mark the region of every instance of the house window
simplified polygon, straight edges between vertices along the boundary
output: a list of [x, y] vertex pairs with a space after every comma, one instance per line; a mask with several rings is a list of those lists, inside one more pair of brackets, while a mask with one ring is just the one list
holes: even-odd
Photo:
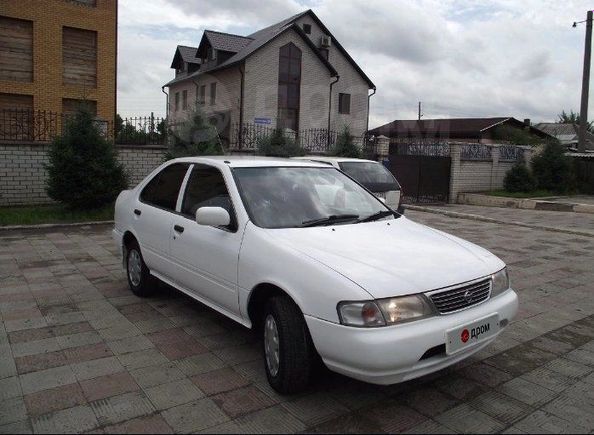
[[97, 32], [89, 30], [66, 27], [63, 27], [62, 36], [63, 78], [63, 84], [68, 85], [75, 85], [84, 87], [97, 88]]
[[216, 82], [212, 82], [210, 86], [210, 105], [215, 105], [216, 103]]
[[279, 74], [278, 97], [278, 104], [277, 127], [282, 128], [289, 128], [297, 132], [300, 103], [301, 65], [302, 54], [300, 49], [291, 42], [280, 48], [279, 57]]
[[327, 60], [329, 60], [329, 49], [327, 48], [319, 48], [320, 54]]
[[187, 90], [184, 90], [182, 93], [182, 110], [187, 110]]
[[78, 110], [85, 109], [90, 111], [93, 116], [97, 116], [97, 102], [93, 100], [71, 99], [64, 98], [62, 101], [62, 113], [67, 116], [75, 115]]
[[0, 17], [0, 59], [0, 80], [27, 82], [33, 82], [33, 22], [5, 17]]
[[179, 110], [179, 106], [180, 98], [179, 92], [176, 92], [175, 95], [175, 103], [174, 110], [177, 112]]
[[201, 105], [205, 105], [206, 103], [206, 85], [201, 85], [200, 88], [200, 97], [199, 102]]
[[339, 93], [339, 113], [342, 114], [350, 114], [350, 99], [351, 95], [346, 93]]
[[311, 34], [311, 24], [303, 24], [303, 30], [305, 34]]

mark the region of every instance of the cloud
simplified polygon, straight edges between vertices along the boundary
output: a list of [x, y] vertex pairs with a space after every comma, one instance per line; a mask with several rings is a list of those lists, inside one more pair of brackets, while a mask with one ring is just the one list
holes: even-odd
[[584, 30], [584, 25], [572, 28], [573, 21], [582, 20], [591, 3], [583, 0], [527, 0], [520, 2], [509, 0], [467, 0], [463, 2], [448, 0], [395, 1], [391, 0], [242, 0], [120, 0], [119, 111], [125, 114], [163, 113], [166, 104], [160, 87], [174, 76], [169, 66], [177, 44], [197, 45], [204, 28], [247, 34], [311, 7], [377, 86], [377, 93], [371, 100], [370, 127], [393, 120], [416, 118], [417, 102], [422, 101], [425, 118], [449, 116], [514, 116], [520, 119], [553, 120], [560, 111], [579, 108]]

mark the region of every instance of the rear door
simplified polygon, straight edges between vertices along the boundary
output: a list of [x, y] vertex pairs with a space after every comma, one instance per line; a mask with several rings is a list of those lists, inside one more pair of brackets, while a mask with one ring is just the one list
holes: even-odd
[[[188, 179], [181, 204], [180, 214], [173, 216], [171, 238], [171, 255], [176, 263], [176, 276], [181, 285], [198, 296], [206, 299], [234, 315], [239, 315], [237, 280], [238, 257], [244, 228], [239, 229], [235, 211], [224, 176], [218, 168], [203, 164], [195, 164]], [[231, 217], [231, 224], [225, 227], [202, 226], [196, 223], [195, 218], [197, 209], [205, 206], [226, 208]]]
[[174, 267], [169, 255], [169, 246], [172, 222], [181, 186], [189, 167], [188, 163], [175, 163], [164, 168], [143, 188], [136, 202], [134, 210], [129, 211], [134, 214], [134, 230], [139, 241], [144, 261], [150, 269], [171, 279], [174, 275]]

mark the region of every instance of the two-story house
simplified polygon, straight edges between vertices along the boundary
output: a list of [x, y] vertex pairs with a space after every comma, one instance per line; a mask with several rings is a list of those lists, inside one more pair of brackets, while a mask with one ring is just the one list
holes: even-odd
[[169, 90], [167, 113], [172, 125], [184, 118], [197, 104], [217, 126], [222, 137], [229, 140], [241, 125], [261, 125], [291, 129], [297, 132], [313, 129], [338, 131], [347, 125], [354, 136], [361, 137], [368, 128], [369, 97], [376, 91], [373, 83], [312, 10], [308, 10], [246, 36], [205, 30], [198, 47], [177, 46], [171, 67], [175, 70], [175, 78], [163, 86]]

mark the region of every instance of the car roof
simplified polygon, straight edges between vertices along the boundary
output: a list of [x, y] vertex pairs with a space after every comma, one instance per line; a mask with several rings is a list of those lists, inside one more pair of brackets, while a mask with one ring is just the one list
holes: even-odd
[[222, 155], [220, 156], [207, 156], [185, 157], [172, 160], [172, 162], [203, 163], [219, 166], [224, 165], [231, 167], [318, 167], [327, 167], [327, 165], [309, 160], [301, 160], [285, 158], [270, 157], [243, 155]]
[[375, 163], [379, 163], [379, 162], [372, 160], [344, 157], [338, 157], [316, 156], [306, 156], [304, 157], [294, 157], [293, 160], [307, 160], [323, 162], [331, 163], [350, 162], [360, 162]]

